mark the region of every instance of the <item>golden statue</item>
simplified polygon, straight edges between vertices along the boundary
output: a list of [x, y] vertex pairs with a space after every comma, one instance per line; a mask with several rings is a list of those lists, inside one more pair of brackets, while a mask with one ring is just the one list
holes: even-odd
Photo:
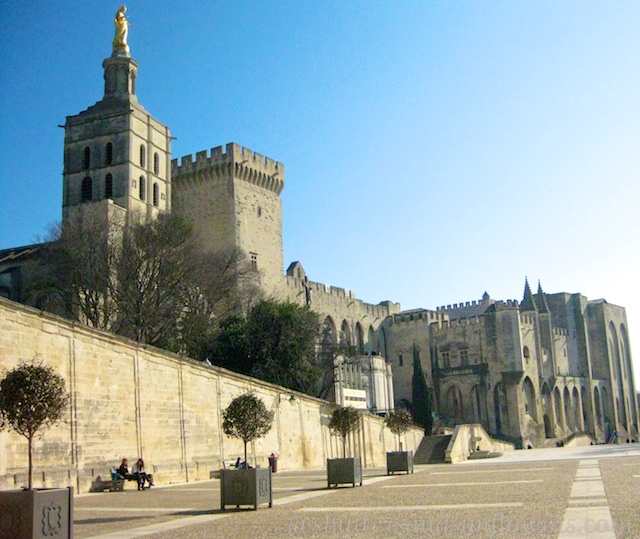
[[134, 26], [129, 23], [125, 14], [127, 10], [126, 5], [121, 5], [115, 15], [115, 36], [112, 44], [114, 53], [122, 51], [128, 54], [129, 52], [129, 47], [127, 43], [128, 30], [129, 26]]

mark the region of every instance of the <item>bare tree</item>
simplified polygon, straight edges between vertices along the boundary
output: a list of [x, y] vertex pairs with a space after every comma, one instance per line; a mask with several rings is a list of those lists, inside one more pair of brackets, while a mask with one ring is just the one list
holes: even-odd
[[47, 241], [43, 248], [43, 263], [36, 279], [36, 287], [47, 292], [54, 310], [69, 318], [79, 320], [91, 326], [102, 329], [110, 329], [114, 311], [114, 305], [110, 296], [110, 281], [113, 276], [116, 256], [114, 237], [119, 235], [121, 229], [98, 214], [87, 209], [80, 211], [74, 219], [62, 225], [51, 225]]
[[202, 252], [197, 244], [190, 225], [175, 215], [162, 214], [152, 221], [144, 223], [139, 215], [131, 215], [126, 223], [116, 224], [108, 222], [106, 217], [88, 207], [63, 226], [52, 227], [49, 243], [45, 245], [45, 268], [39, 281], [40, 288], [49, 290], [56, 300], [56, 312], [98, 328], [112, 331], [137, 341], [195, 357], [200, 356], [221, 318], [241, 311], [258, 298], [255, 276], [239, 249], [223, 250], [214, 253]]

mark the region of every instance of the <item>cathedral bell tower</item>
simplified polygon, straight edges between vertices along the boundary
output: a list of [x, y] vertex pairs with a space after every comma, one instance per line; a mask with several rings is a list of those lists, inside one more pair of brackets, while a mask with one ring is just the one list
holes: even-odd
[[65, 127], [63, 185], [63, 225], [82, 210], [92, 209], [108, 219], [120, 222], [135, 212], [144, 220], [154, 219], [160, 212], [171, 212], [171, 141], [169, 128], [157, 121], [137, 102], [136, 89], [138, 63], [131, 58], [127, 42], [128, 24], [124, 6], [117, 11], [115, 20], [116, 30], [111, 57], [103, 60], [105, 86], [103, 98], [94, 105], [74, 116], [67, 116]]

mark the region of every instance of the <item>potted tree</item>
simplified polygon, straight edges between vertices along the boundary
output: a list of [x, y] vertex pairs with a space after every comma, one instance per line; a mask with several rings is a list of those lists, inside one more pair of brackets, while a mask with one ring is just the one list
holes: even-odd
[[385, 418], [385, 426], [394, 434], [398, 437], [398, 451], [391, 452], [387, 452], [387, 475], [397, 471], [413, 472], [413, 451], [402, 451], [402, 447], [401, 436], [410, 428], [413, 423], [413, 418], [408, 410], [400, 409], [389, 413]]
[[362, 487], [362, 472], [361, 459], [358, 457], [347, 457], [347, 436], [358, 429], [360, 422], [360, 414], [354, 407], [340, 407], [333, 411], [329, 425], [329, 429], [335, 434], [341, 436], [343, 444], [343, 458], [327, 459], [327, 474], [328, 486], [351, 483], [354, 488], [357, 482]]
[[241, 469], [224, 469], [220, 471], [221, 491], [221, 509], [225, 510], [227, 505], [253, 505], [256, 511], [259, 504], [266, 503], [272, 508], [271, 468], [249, 468], [248, 464], [247, 445], [250, 441], [261, 438], [268, 433], [271, 428], [273, 420], [273, 412], [268, 411], [262, 400], [253, 393], [249, 392], [235, 398], [223, 412], [223, 430], [226, 435], [241, 439], [244, 444], [244, 457], [245, 467]]
[[33, 441], [45, 431], [61, 422], [69, 401], [64, 379], [54, 372], [53, 368], [37, 362], [20, 364], [8, 372], [0, 384], [0, 429], [11, 429], [28, 440], [28, 486], [21, 489], [0, 492], [0, 513], [2, 517], [2, 529], [10, 530], [13, 537], [30, 538], [50, 536], [71, 538], [73, 534], [73, 488], [59, 489], [33, 489]]

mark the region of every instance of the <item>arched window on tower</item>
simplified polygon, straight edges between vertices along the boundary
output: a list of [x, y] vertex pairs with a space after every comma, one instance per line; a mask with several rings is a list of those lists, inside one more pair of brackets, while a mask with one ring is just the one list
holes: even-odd
[[86, 177], [82, 180], [81, 189], [81, 202], [87, 202], [92, 200], [92, 180], [90, 177]]
[[90, 149], [88, 146], [84, 148], [83, 153], [83, 168], [86, 170], [90, 168]]
[[157, 207], [158, 206], [159, 194], [159, 190], [158, 183], [155, 183], [154, 181], [153, 188], [153, 205]]
[[159, 155], [156, 151], [156, 153], [154, 153], [153, 164], [153, 170], [154, 174], [158, 175], [159, 173]]
[[106, 144], [105, 151], [105, 165], [111, 165], [113, 162], [113, 144], [110, 142]]
[[105, 198], [107, 199], [111, 199], [113, 195], [113, 178], [111, 174], [107, 174], [105, 178]]
[[139, 198], [144, 201], [145, 199], [146, 183], [145, 178], [141, 176], [139, 180]]
[[144, 145], [140, 145], [140, 165], [143, 169], [145, 167], [146, 163], [146, 151]]

